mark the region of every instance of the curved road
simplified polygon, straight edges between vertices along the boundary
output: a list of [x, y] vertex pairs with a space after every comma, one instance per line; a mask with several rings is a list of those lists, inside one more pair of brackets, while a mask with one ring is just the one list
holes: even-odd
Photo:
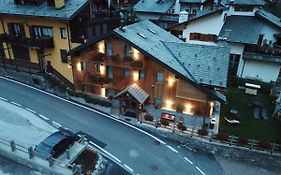
[[61, 99], [57, 98], [35, 90], [31, 88], [15, 82], [9, 81], [0, 77], [0, 97], [7, 99], [11, 102], [19, 104], [23, 107], [31, 109], [37, 113], [49, 118], [49, 119], [61, 124], [65, 127], [75, 131], [82, 131], [92, 136], [96, 139], [106, 144], [104, 149], [116, 157], [135, 174], [144, 175], [218, 175], [223, 174], [223, 170], [214, 158], [213, 156], [203, 153], [197, 153], [189, 150], [174, 142], [162, 139], [166, 144], [160, 143], [154, 138], [146, 134], [98, 113], [78, 106]]

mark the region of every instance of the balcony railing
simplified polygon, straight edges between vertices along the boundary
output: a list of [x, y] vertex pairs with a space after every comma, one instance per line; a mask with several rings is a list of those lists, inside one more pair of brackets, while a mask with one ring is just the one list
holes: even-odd
[[134, 60], [130, 57], [126, 57], [122, 58], [118, 55], [107, 56], [103, 53], [99, 53], [91, 55], [90, 54], [90, 58], [93, 62], [97, 63], [101, 63], [112, 66], [116, 67], [131, 68], [138, 69], [142, 69], [143, 67], [143, 62]]
[[112, 78], [104, 77], [103, 77], [99, 75], [90, 75], [89, 78], [92, 83], [100, 85], [103, 85], [111, 83], [113, 79]]
[[48, 37], [34, 38], [26, 38], [18, 37], [13, 35], [5, 34], [0, 34], [0, 42], [12, 43], [12, 44], [21, 46], [25, 46], [39, 48], [54, 48], [54, 43], [53, 38]]
[[88, 25], [97, 24], [106, 23], [110, 23], [114, 24], [119, 22], [120, 21], [120, 17], [118, 13], [116, 12], [96, 12], [96, 13], [89, 15], [81, 15], [78, 17], [78, 21], [74, 22], [83, 25]]
[[275, 56], [280, 56], [281, 54], [281, 46], [279, 46], [276, 44], [271, 45], [267, 44], [262, 46], [257, 46], [253, 45], [253, 46], [250, 45], [246, 46], [244, 51], [247, 52], [251, 52], [261, 54]]

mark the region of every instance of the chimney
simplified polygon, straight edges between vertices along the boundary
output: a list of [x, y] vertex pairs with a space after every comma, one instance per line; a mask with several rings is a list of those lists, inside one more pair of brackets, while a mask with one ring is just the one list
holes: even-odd
[[55, 4], [55, 8], [58, 9], [63, 8], [65, 5], [65, 0], [54, 0]]
[[186, 11], [181, 11], [179, 14], [179, 23], [180, 23], [184, 22], [188, 20], [189, 13]]
[[179, 0], [176, 0], [175, 3], [174, 8], [174, 12], [175, 14], [179, 14], [180, 12], [180, 4]]

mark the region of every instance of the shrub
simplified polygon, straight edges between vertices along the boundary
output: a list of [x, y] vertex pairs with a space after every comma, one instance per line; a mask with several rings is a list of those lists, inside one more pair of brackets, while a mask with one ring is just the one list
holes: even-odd
[[249, 139], [245, 137], [242, 137], [240, 136], [237, 141], [238, 144], [241, 145], [247, 145], [249, 143]]
[[58, 90], [61, 92], [66, 92], [67, 88], [67, 86], [61, 83], [60, 82], [57, 86]]
[[112, 103], [111, 105], [111, 102], [100, 99], [95, 98], [88, 95], [84, 93], [78, 92], [71, 90], [70, 91], [69, 89], [68, 94], [75, 97], [80, 97], [84, 99], [87, 103], [95, 104], [106, 107], [111, 107]]
[[47, 74], [45, 77], [48, 82], [50, 85], [50, 86], [54, 87], [58, 85], [60, 83], [56, 78], [51, 75]]
[[179, 123], [177, 126], [178, 129], [182, 131], [188, 130], [187, 129], [185, 125], [182, 124], [184, 123]]
[[39, 85], [40, 84], [40, 80], [36, 78], [32, 78], [34, 84]]
[[160, 120], [161, 124], [161, 125], [166, 126], [170, 125], [169, 124], [169, 122], [170, 121], [163, 119]]
[[200, 135], [203, 136], [207, 136], [208, 134], [208, 130], [204, 129], [200, 129], [196, 132]]
[[219, 133], [214, 136], [214, 138], [218, 140], [224, 141], [228, 141], [229, 139], [229, 135], [226, 133]]
[[183, 111], [183, 106], [180, 104], [178, 104], [176, 108], [176, 112], [182, 113]]
[[144, 117], [145, 120], [148, 121], [153, 121], [154, 120], [153, 116], [152, 116], [148, 114], [147, 113]]
[[269, 142], [263, 141], [259, 141], [258, 144], [259, 147], [265, 150], [266, 149], [270, 149], [271, 145]]

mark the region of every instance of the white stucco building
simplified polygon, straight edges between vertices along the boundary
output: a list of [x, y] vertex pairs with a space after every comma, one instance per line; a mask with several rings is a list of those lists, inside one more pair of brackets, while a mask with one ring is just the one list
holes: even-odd
[[224, 7], [199, 17], [187, 21], [174, 26], [170, 28], [170, 32], [189, 43], [208, 44], [225, 44], [227, 43], [231, 50], [231, 53], [229, 61], [229, 72], [230, 74], [245, 78], [255, 78], [265, 82], [276, 81], [280, 70], [281, 50], [281, 23], [280, 19], [261, 8], [265, 2], [257, 0], [233, 0], [235, 1], [222, 0], [221, 2], [224, 6]]

